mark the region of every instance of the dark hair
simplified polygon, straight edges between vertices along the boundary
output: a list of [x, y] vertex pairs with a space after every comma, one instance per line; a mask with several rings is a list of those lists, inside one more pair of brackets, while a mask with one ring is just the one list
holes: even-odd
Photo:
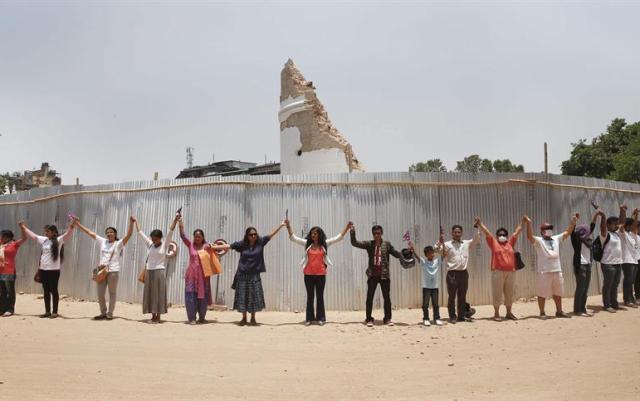
[[317, 231], [318, 233], [318, 243], [324, 248], [326, 253], [327, 248], [326, 239], [326, 235], [324, 231], [320, 227], [316, 226], [315, 226], [310, 229], [310, 230], [305, 239], [306, 239], [306, 248], [308, 248], [313, 242], [311, 238], [311, 235], [313, 231]]
[[627, 217], [625, 221], [625, 228], [632, 227], [633, 225], [634, 220], [631, 218]]
[[245, 234], [243, 240], [245, 246], [248, 246], [250, 242], [249, 241], [249, 235], [251, 231], [255, 231], [257, 235], [257, 230], [256, 228], [251, 226], [252, 227], [248, 227], [245, 231]]
[[425, 254], [429, 252], [434, 252], [434, 247], [429, 245], [430, 246], [426, 246], [423, 251], [424, 251]]
[[199, 233], [203, 238], [203, 243], [206, 243], [205, 235], [202, 229], [195, 229], [193, 232], [193, 237], [195, 237], [195, 235]]
[[0, 233], [0, 237], [8, 237], [10, 241], [14, 239], [14, 235], [12, 231], [10, 230], [2, 230]]
[[501, 236], [498, 234], [502, 232], [506, 235], [504, 236], [508, 236], [508, 230], [506, 228], [502, 227], [501, 227], [496, 230], [496, 236]]
[[612, 224], [617, 224], [619, 219], [620, 218], [613, 216], [611, 216], [607, 218], [606, 223], [607, 225]]
[[463, 229], [461, 225], [459, 225], [455, 224], [457, 225], [453, 225], [451, 229], [451, 231], [453, 231], [457, 229], [461, 229], [459, 230], [463, 231]]
[[163, 238], [163, 234], [161, 230], [157, 229], [155, 229], [150, 233], [150, 237], [155, 238], [153, 237], [162, 239]]
[[44, 229], [53, 232], [53, 237], [51, 240], [52, 244], [51, 248], [52, 258], [56, 262], [59, 256], [62, 263], [64, 259], [64, 246], [60, 247], [58, 242], [58, 238], [59, 234], [57, 226], [53, 225], [45, 225]]
[[372, 233], [377, 230], [378, 230], [382, 233], [383, 233], [383, 229], [381, 225], [374, 225], [371, 230], [372, 232]]
[[113, 230], [115, 234], [115, 239], [116, 241], [120, 238], [118, 238], [118, 233], [116, 228], [112, 227], [107, 227], [105, 230], [105, 235], [108, 230]]

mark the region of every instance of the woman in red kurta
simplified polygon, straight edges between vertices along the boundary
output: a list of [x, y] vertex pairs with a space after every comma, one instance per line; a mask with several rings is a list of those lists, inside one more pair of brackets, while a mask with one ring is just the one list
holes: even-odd
[[7, 317], [13, 315], [15, 311], [15, 302], [16, 298], [15, 291], [16, 269], [15, 260], [19, 248], [27, 239], [23, 226], [21, 226], [22, 236], [19, 240], [14, 240], [14, 235], [12, 231], [8, 230], [2, 230], [0, 237], [0, 316]]

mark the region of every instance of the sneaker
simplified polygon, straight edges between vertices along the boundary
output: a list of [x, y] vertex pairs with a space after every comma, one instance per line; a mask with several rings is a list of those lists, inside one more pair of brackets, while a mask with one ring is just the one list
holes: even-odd
[[592, 317], [593, 315], [589, 313], [585, 312], [580, 313], [578, 316], [583, 317]]
[[188, 321], [188, 324], [191, 325], [195, 325], [197, 324], [195, 320], [191, 320], [193, 321]]
[[461, 317], [463, 318], [459, 318], [458, 317], [457, 322], [473, 322], [473, 319], [472, 319], [468, 317]]
[[563, 312], [556, 312], [555, 316], [558, 318], [571, 318], [571, 316]]
[[624, 303], [625, 306], [632, 308], [638, 308], [638, 307], [635, 303], [629, 302]]
[[394, 322], [390, 320], [385, 323], [387, 326], [394, 326]]
[[502, 318], [498, 315], [497, 315], [492, 318], [492, 319], [497, 322], [501, 322], [502, 320]]
[[54, 319], [58, 317], [59, 315], [56, 313], [52, 313], [50, 316], [51, 319]]
[[100, 315], [96, 315], [98, 316], [93, 317], [93, 320], [103, 320], [107, 319], [107, 316], [102, 314]]
[[616, 313], [616, 310], [615, 309], [611, 307], [608, 307], [604, 309], [606, 311], [610, 313]]
[[9, 311], [8, 311], [3, 314], [1, 315], [4, 317], [9, 317], [13, 315], [13, 313]]
[[320, 326], [324, 326], [326, 322], [322, 320], [320, 320], [319, 322], [318, 320], [318, 325]]
[[547, 315], [545, 313], [541, 313], [540, 312], [539, 317], [541, 320], [545, 320], [547, 319]]
[[113, 316], [111, 315], [107, 315], [106, 318], [107, 321], [109, 321], [113, 320]]
[[367, 327], [372, 327], [374, 326], [374, 322], [375, 321], [371, 320], [367, 322], [366, 323]]
[[46, 313], [39, 316], [41, 318], [47, 318], [51, 317], [51, 313], [47, 313], [49, 312]]
[[510, 313], [506, 315], [506, 318], [510, 320], [518, 320], [518, 318], [512, 313]]
[[304, 325], [307, 326], [309, 326], [313, 323], [310, 321], [305, 321]]
[[639, 305], [640, 307], [640, 298], [635, 301], [636, 305]]
[[431, 322], [430, 324], [429, 320], [424, 320], [423, 323], [424, 326], [429, 327], [431, 326]]
[[439, 326], [443, 326], [444, 324], [444, 322], [442, 320], [438, 319], [436, 319], [435, 322], [436, 325]]

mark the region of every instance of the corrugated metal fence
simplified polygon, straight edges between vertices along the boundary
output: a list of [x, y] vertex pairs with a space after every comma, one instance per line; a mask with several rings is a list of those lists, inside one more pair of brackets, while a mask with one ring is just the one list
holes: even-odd
[[[157, 227], [166, 232], [176, 209], [182, 205], [186, 230], [203, 229], [209, 240], [225, 238], [228, 242], [241, 239], [247, 226], [256, 226], [260, 234], [266, 234], [281, 222], [287, 209], [293, 229], [302, 236], [314, 225], [322, 226], [329, 236], [338, 233], [350, 219], [355, 222], [359, 239], [369, 239], [371, 224], [384, 226], [385, 238], [399, 248], [403, 247], [402, 234], [408, 230], [419, 248], [436, 241], [440, 224], [447, 233], [453, 224], [462, 224], [467, 238], [473, 234], [473, 217], [479, 215], [491, 231], [502, 225], [512, 232], [524, 213], [530, 214], [536, 228], [543, 220], [555, 223], [557, 232], [567, 226], [572, 212], [581, 212], [581, 222], [588, 222], [593, 212], [590, 201], [595, 200], [609, 214], [617, 214], [619, 204], [626, 201], [631, 207], [640, 206], [640, 185], [587, 178], [536, 174], [366, 173], [324, 175], [215, 177], [204, 179], [167, 180], [95, 186], [66, 186], [36, 189], [0, 197], [0, 227], [19, 232], [16, 221], [23, 219], [38, 233], [45, 224], [65, 225], [68, 211], [79, 216], [84, 225], [102, 235], [106, 226], [115, 226], [123, 236], [129, 215], [136, 215], [146, 233]], [[303, 254], [303, 248], [290, 243], [284, 230], [265, 250], [267, 273], [262, 276], [268, 309], [281, 311], [304, 310], [306, 296], [299, 261]], [[366, 253], [350, 246], [348, 237], [328, 251], [335, 266], [329, 270], [325, 296], [327, 308], [334, 310], [363, 309], [366, 295]], [[78, 230], [65, 246], [65, 259], [60, 284], [61, 292], [77, 298], [96, 300], [96, 286], [90, 279], [91, 269], [98, 263], [98, 250], [95, 242]], [[145, 260], [145, 248], [139, 238], [133, 238], [126, 248], [118, 292], [120, 301], [141, 302], [142, 289], [135, 279]], [[395, 307], [418, 307], [421, 303], [420, 269], [416, 268], [405, 270], [392, 258], [392, 300]], [[470, 274], [469, 301], [474, 304], [491, 304], [489, 253], [484, 241], [472, 253], [469, 269]], [[40, 252], [31, 240], [21, 250], [17, 258], [18, 290], [35, 293], [42, 289], [32, 281]], [[528, 267], [517, 273], [516, 297], [535, 296], [534, 253], [523, 233], [517, 245]], [[184, 276], [188, 256], [181, 245], [181, 252], [168, 270], [168, 293], [170, 302], [181, 305], [184, 300]], [[239, 258], [232, 252], [223, 258], [224, 273], [212, 282], [213, 292], [228, 305], [232, 304], [231, 282]], [[575, 286], [571, 264], [572, 250], [568, 239], [561, 247], [566, 294], [571, 295]], [[599, 272], [593, 276], [590, 293], [597, 294], [602, 280]], [[441, 303], [446, 298], [446, 291], [441, 291]], [[375, 302], [378, 307], [381, 301], [378, 294]]]

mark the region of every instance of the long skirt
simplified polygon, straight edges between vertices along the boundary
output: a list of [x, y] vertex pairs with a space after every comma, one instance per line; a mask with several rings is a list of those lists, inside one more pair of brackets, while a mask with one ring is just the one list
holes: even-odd
[[143, 298], [143, 314], [151, 313], [156, 314], [160, 314], [167, 313], [166, 281], [166, 273], [165, 269], [156, 269], [152, 270], [146, 270], [145, 275]]
[[260, 311], [265, 308], [264, 294], [260, 276], [260, 273], [249, 273], [251, 274], [238, 273], [237, 278], [234, 301], [233, 309], [239, 312], [247, 312], [252, 313]]

